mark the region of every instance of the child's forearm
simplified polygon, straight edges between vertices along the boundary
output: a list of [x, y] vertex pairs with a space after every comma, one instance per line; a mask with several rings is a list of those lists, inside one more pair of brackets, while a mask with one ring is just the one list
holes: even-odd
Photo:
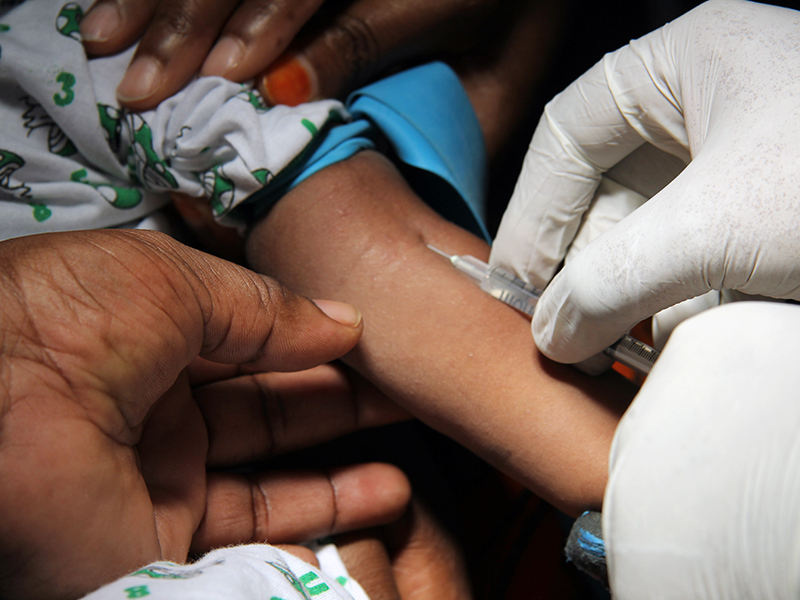
[[600, 505], [606, 480], [608, 451], [617, 421], [633, 393], [625, 383], [612, 377], [590, 378], [541, 357], [531, 340], [529, 319], [489, 296], [426, 247], [428, 242], [450, 253], [471, 254], [486, 259], [489, 247], [482, 241], [441, 218], [414, 195], [391, 164], [378, 154], [367, 151], [315, 174], [288, 194], [251, 232], [246, 248], [250, 262], [255, 269], [276, 277], [299, 294], [351, 302], [362, 310], [366, 327], [361, 343], [345, 359], [417, 417], [468, 447], [562, 509], [572, 513]]

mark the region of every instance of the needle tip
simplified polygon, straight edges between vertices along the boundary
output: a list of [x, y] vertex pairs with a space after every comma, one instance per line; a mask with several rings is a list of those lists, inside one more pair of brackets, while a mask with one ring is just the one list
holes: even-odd
[[435, 247], [427, 243], [427, 247], [438, 254], [449, 259], [451, 258], [450, 255], [449, 255]]

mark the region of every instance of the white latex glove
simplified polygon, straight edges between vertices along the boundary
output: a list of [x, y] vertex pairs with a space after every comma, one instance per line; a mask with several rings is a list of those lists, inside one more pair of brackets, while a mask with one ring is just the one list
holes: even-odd
[[800, 447], [799, 358], [800, 306], [767, 302], [742, 302], [711, 309], [678, 326], [617, 430], [610, 455], [610, 475], [603, 506], [603, 526], [612, 595], [617, 600], [795, 600], [800, 597]]
[[[535, 133], [521, 175], [492, 250], [491, 261], [540, 287], [548, 283], [567, 254], [605, 171], [609, 177], [651, 199], [638, 208], [625, 204], [602, 211], [608, 230], [583, 248], [554, 278], [540, 300], [531, 328], [542, 352], [560, 362], [577, 362], [597, 353], [638, 322], [664, 308], [712, 290], [728, 289], [779, 298], [800, 298], [800, 167], [800, 115], [800, 13], [788, 9], [732, 0], [711, 0], [662, 28], [610, 54], [549, 103]], [[689, 164], [659, 192], [655, 191]]]

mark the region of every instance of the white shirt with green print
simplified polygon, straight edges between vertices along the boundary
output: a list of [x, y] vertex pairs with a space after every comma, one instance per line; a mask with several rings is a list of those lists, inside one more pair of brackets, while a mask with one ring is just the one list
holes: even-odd
[[340, 102], [323, 101], [292, 108], [280, 106], [269, 109], [249, 86], [214, 78], [199, 78], [154, 110], [136, 114], [119, 108], [114, 93], [134, 50], [110, 57], [86, 59], [77, 24], [92, 0], [31, 0], [12, 8], [0, 9], [0, 240], [40, 232], [125, 226], [156, 212], [169, 201], [169, 190], [209, 198], [215, 213], [230, 224], [238, 224], [230, 211], [298, 159], [325, 124], [348, 119]]
[[201, 560], [189, 565], [178, 565], [166, 562], [153, 563], [86, 596], [83, 600], [124, 600], [135, 598], [174, 600], [369, 600], [362, 588], [350, 578], [335, 549], [331, 544], [313, 547], [320, 563], [320, 568], [313, 567], [293, 555], [268, 545], [250, 545], [219, 549], [204, 556]]

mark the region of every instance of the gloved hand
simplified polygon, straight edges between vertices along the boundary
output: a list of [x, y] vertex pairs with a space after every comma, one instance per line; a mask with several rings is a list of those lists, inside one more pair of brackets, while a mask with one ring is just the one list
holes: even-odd
[[[517, 187], [501, 224], [490, 260], [541, 287], [550, 282], [539, 302], [531, 329], [540, 349], [554, 360], [570, 363], [588, 358], [613, 342], [636, 323], [669, 306], [712, 290], [728, 289], [778, 298], [800, 298], [800, 242], [797, 233], [800, 211], [798, 157], [800, 153], [800, 122], [795, 111], [800, 87], [800, 12], [736, 0], [712, 0], [656, 31], [607, 56], [548, 104], [533, 138]], [[609, 203], [609, 194], [601, 194], [592, 202], [605, 171], [608, 178], [644, 195], [639, 202]], [[553, 277], [581, 229], [604, 230]], [[602, 224], [589, 214], [581, 224], [590, 207], [606, 221]]]
[[610, 455], [609, 481], [603, 503], [603, 533], [607, 555], [610, 587], [615, 600], [705, 600], [710, 598], [780, 600], [800, 597], [800, 445], [797, 434], [800, 427], [800, 405], [797, 401], [800, 377], [797, 367], [797, 336], [800, 329], [800, 306], [760, 302], [741, 302], [707, 310], [678, 326], [617, 430]]

